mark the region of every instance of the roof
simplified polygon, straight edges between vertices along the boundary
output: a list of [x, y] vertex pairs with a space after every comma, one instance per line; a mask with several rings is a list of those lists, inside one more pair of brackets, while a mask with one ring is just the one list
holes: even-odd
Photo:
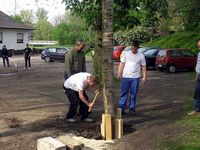
[[12, 19], [10, 19], [12, 18], [1, 11], [0, 12], [0, 28], [11, 29], [21, 29], [34, 30], [34, 28], [30, 26], [24, 24], [18, 23]]

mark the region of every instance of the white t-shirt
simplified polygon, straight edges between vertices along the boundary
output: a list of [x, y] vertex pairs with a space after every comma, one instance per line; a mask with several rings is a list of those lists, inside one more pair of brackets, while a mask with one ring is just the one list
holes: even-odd
[[125, 63], [125, 65], [123, 71], [122, 77], [125, 78], [138, 78], [140, 77], [141, 67], [142, 66], [146, 65], [146, 63], [144, 55], [142, 53], [138, 52], [135, 54], [133, 54], [131, 50], [129, 51], [123, 51], [120, 57], [120, 61]]
[[86, 81], [88, 76], [91, 76], [91, 74], [86, 72], [79, 72], [81, 73], [77, 73], [71, 76], [65, 81], [64, 86], [66, 88], [71, 89], [75, 91], [80, 91], [78, 90], [83, 91], [87, 86], [87, 81]]

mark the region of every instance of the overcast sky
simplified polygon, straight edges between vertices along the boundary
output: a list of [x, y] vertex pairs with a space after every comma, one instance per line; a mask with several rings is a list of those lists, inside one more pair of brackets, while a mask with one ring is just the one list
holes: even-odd
[[[39, 8], [44, 8], [47, 12], [48, 10], [48, 19], [51, 23], [52, 22], [54, 21], [54, 17], [59, 16], [64, 14], [65, 10], [65, 6], [64, 2], [62, 5], [62, 0], [37, 0], [38, 1], [36, 4], [35, 0], [0, 0], [0, 10], [9, 15], [14, 14], [16, 9], [16, 13], [18, 14], [21, 10], [26, 9], [24, 10], [29, 9], [34, 11], [35, 12], [39, 6]], [[15, 6], [15, 1], [16, 1], [16, 5]]]

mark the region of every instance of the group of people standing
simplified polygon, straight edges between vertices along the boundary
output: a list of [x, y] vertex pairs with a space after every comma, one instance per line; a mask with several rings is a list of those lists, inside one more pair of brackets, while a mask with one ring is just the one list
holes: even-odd
[[[84, 41], [78, 40], [75, 45], [73, 49], [68, 52], [65, 57], [65, 72], [64, 79], [65, 77], [64, 88], [65, 92], [69, 100], [70, 104], [69, 110], [64, 119], [69, 122], [73, 123], [77, 121], [75, 117], [77, 113], [78, 105], [79, 107], [79, 113], [81, 116], [81, 121], [91, 122], [95, 121], [89, 117], [88, 109], [93, 107], [93, 103], [89, 103], [88, 97], [85, 91], [87, 88], [96, 84], [98, 80], [97, 77], [90, 74], [86, 72], [85, 57], [83, 49], [84, 49], [85, 45]], [[129, 91], [130, 91], [129, 113], [135, 114], [136, 100], [138, 90], [140, 81], [140, 76], [141, 68], [143, 76], [142, 79], [142, 83], [145, 83], [147, 76], [146, 64], [144, 55], [138, 52], [139, 46], [139, 41], [135, 40], [132, 43], [132, 51], [123, 52], [121, 56], [121, 61], [119, 65], [118, 72], [118, 76], [117, 74], [118, 79], [121, 79], [121, 93], [119, 103], [119, 108], [121, 108], [123, 114], [125, 113], [126, 105], [128, 97]]]
[[[91, 122], [95, 121], [89, 117], [89, 113], [88, 112], [89, 108], [93, 107], [93, 103], [90, 103], [87, 95], [85, 91], [87, 88], [97, 84], [98, 78], [86, 72], [85, 58], [84, 51], [85, 44], [83, 40], [78, 40], [75, 45], [73, 49], [68, 52], [65, 57], [65, 74], [64, 76], [65, 80], [63, 88], [69, 100], [70, 104], [69, 110], [64, 119], [69, 122], [77, 122], [75, 115], [76, 116], [78, 112], [77, 110], [79, 106], [79, 112], [82, 121]], [[138, 40], [133, 40], [132, 47], [131, 51], [123, 51], [120, 58], [120, 63], [118, 67], [117, 78], [121, 80], [121, 89], [119, 101], [117, 106], [122, 109], [122, 114], [126, 114], [126, 106], [128, 98], [130, 92], [129, 113], [132, 115], [134, 115], [136, 111], [136, 99], [139, 87], [140, 80], [143, 83], [145, 83], [147, 79], [147, 74], [146, 63], [144, 55], [138, 51], [140, 44]], [[188, 115], [200, 114], [200, 54], [199, 52], [197, 61], [196, 70], [197, 75], [196, 78], [196, 84], [194, 98], [194, 110]], [[200, 50], [200, 39], [198, 42], [198, 47]], [[140, 75], [142, 71], [142, 76]]]
[[[25, 65], [24, 69], [31, 69], [31, 58], [32, 50], [27, 43], [25, 50], [24, 48], [23, 56], [25, 61]], [[3, 45], [1, 53], [3, 61], [3, 66], [6, 67], [6, 63], [4, 62], [7, 62], [7, 67], [10, 67], [9, 60], [9, 52], [7, 48], [6, 49], [6, 45]]]

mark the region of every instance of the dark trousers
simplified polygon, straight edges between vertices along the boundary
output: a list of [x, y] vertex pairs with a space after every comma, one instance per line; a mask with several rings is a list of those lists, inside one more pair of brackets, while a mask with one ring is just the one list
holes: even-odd
[[31, 61], [30, 57], [25, 57], [25, 68], [27, 68], [27, 64], [28, 64], [30, 69], [31, 66], [31, 62], [29, 61]]
[[2, 57], [3, 59], [3, 64], [5, 68], [5, 60], [7, 63], [8, 68], [9, 66], [9, 61], [8, 56], [4, 56]]
[[200, 75], [198, 75], [198, 77], [196, 81], [196, 83], [194, 95], [194, 109], [196, 112], [200, 112]]
[[[70, 101], [70, 105], [69, 110], [65, 118], [65, 119], [69, 119], [74, 117], [77, 113], [78, 106], [79, 104], [79, 113], [81, 117], [81, 120], [88, 117], [89, 113], [88, 114], [88, 109], [89, 109], [87, 105], [79, 98], [79, 94], [78, 92], [71, 89], [64, 88], [64, 89], [69, 101]], [[84, 96], [88, 101], [88, 97], [85, 91], [84, 92]]]

